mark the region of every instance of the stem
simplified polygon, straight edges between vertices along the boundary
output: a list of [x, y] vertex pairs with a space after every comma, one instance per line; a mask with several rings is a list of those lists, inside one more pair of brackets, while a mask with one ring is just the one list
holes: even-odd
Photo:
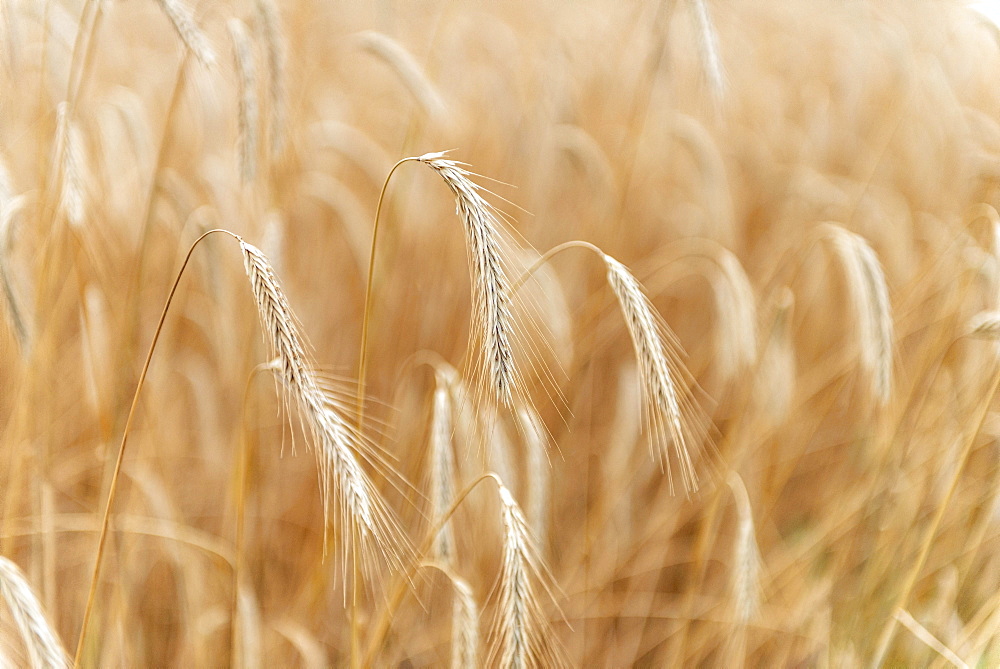
[[117, 492], [117, 485], [124, 457], [127, 440], [137, 407], [139, 396], [151, 362], [154, 351], [163, 327], [166, 316], [180, 281], [194, 251], [201, 241], [210, 235], [218, 232], [227, 234], [238, 240], [238, 236], [231, 232], [221, 229], [214, 229], [206, 232], [196, 239], [188, 251], [168, 295], [137, 383], [121, 440], [105, 507], [93, 573], [74, 659], [74, 667], [79, 667], [88, 625], [92, 613], [108, 531], [111, 511]]
[[390, 179], [396, 170], [406, 162], [415, 161], [414, 156], [398, 161], [390, 170], [383, 184], [378, 200], [374, 223], [369, 265], [367, 278], [361, 337], [358, 371], [357, 404], [357, 425], [360, 430], [363, 421], [364, 409], [364, 396], [367, 366], [367, 344], [369, 327], [376, 246], [378, 234], [380, 213]]
[[244, 641], [240, 633], [239, 618], [239, 598], [242, 569], [245, 526], [245, 511], [252, 449], [246, 428], [247, 408], [249, 401], [251, 385], [257, 374], [270, 368], [270, 363], [263, 363], [256, 366], [251, 372], [246, 384], [243, 397], [243, 437], [238, 461], [237, 490], [236, 505], [237, 509], [236, 530], [233, 564], [233, 589], [231, 607], [231, 666], [242, 666], [244, 662], [234, 660]]
[[875, 669], [881, 667], [891, 644], [895, 632], [897, 620], [896, 612], [905, 608], [909, 596], [915, 584], [928, 555], [935, 535], [950, 500], [957, 488], [962, 471], [971, 452], [976, 438], [981, 430], [987, 416], [994, 397], [1000, 385], [1000, 373], [995, 373], [984, 399], [974, 428], [963, 447], [945, 495], [938, 505], [933, 518], [926, 531], [917, 559], [910, 570], [898, 597], [891, 610], [890, 617], [881, 635], [871, 666]]
[[562, 243], [551, 248], [543, 254], [526, 270], [521, 275], [513, 285], [511, 292], [515, 293], [521, 288], [531, 275], [552, 258], [559, 253], [567, 249], [576, 247], [590, 250], [603, 259], [606, 254], [598, 247], [592, 243], [580, 240], [575, 240]]

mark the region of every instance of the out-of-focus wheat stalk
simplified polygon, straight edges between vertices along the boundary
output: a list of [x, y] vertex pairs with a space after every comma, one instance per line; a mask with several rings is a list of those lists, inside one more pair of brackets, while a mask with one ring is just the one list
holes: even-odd
[[15, 622], [27, 651], [32, 667], [51, 669], [69, 667], [71, 663], [58, 636], [44, 614], [41, 606], [31, 587], [17, 565], [5, 557], [0, 556], [0, 596]]

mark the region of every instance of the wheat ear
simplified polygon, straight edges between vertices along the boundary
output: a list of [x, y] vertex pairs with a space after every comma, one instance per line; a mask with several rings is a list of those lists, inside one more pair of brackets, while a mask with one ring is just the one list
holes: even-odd
[[837, 225], [827, 223], [820, 228], [831, 242], [844, 267], [848, 287], [857, 312], [862, 366], [870, 378], [872, 396], [881, 405], [885, 405], [891, 396], [893, 327], [889, 294], [886, 279], [876, 254], [864, 238]]
[[267, 51], [270, 110], [270, 153], [273, 158], [280, 156], [284, 149], [285, 141], [286, 99], [285, 74], [287, 55], [287, 46], [278, 11], [273, 0], [256, 0], [256, 9]]
[[[430, 457], [430, 479], [431, 517], [435, 519], [440, 517], [451, 503], [455, 493], [454, 486], [455, 466], [452, 442], [453, 425], [452, 420], [452, 403], [446, 380], [438, 373], [434, 397], [431, 430]], [[454, 549], [454, 536], [450, 520], [442, 527], [434, 543], [433, 556], [447, 565], [452, 565]]]
[[86, 191], [83, 184], [83, 175], [87, 173], [87, 159], [85, 151], [83, 135], [78, 126], [70, 117], [67, 102], [61, 102], [57, 110], [57, 130], [61, 186], [59, 204], [60, 211], [65, 215], [67, 221], [76, 227], [83, 224], [87, 210]]
[[718, 35], [708, 10], [705, 0], [691, 0], [698, 40], [700, 60], [714, 100], [718, 104], [723, 99], [725, 92], [725, 79], [720, 52]]
[[[517, 415], [520, 430], [526, 446], [527, 496], [526, 516], [533, 531], [540, 540], [548, 536], [548, 523], [551, 477], [550, 473], [551, 467], [547, 451], [548, 432], [540, 417], [532, 408], [523, 406], [518, 408]], [[545, 548], [543, 543], [539, 548]]]
[[0, 597], [6, 605], [18, 629], [28, 653], [31, 666], [38, 668], [62, 668], [71, 666], [70, 659], [66, 653], [59, 638], [46, 618], [38, 600], [23, 574], [16, 564], [7, 558], [0, 556]]
[[480, 612], [471, 587], [467, 581], [453, 574], [449, 574], [454, 590], [454, 595], [452, 625], [452, 644], [451, 665], [452, 669], [473, 669], [479, 666], [478, 658], [479, 652], [479, 626]]
[[733, 551], [734, 565], [731, 579], [737, 622], [743, 626], [753, 619], [758, 613], [761, 599], [760, 582], [759, 578], [762, 560], [757, 542], [754, 522], [748, 493], [740, 476], [735, 472], [731, 472], [727, 482], [733, 493], [738, 518], [737, 533]]
[[966, 335], [978, 339], [983, 339], [996, 340], [1000, 339], [1000, 311], [994, 311], [990, 310], [979, 312], [969, 319], [966, 328]]
[[360, 434], [341, 413], [339, 404], [322, 389], [322, 384], [313, 369], [306, 351], [308, 345], [288, 304], [287, 299], [267, 259], [261, 251], [240, 239], [245, 269], [251, 285], [265, 339], [277, 363], [285, 404], [296, 404], [305, 430], [316, 450], [325, 518], [328, 523], [331, 500], [341, 525], [345, 558], [353, 537], [360, 537], [363, 548], [373, 546], [393, 563], [398, 563], [402, 538], [388, 510], [359, 461], [359, 456], [371, 462], [370, 447]]
[[541, 609], [535, 582], [541, 582], [541, 588], [546, 588], [540, 559], [525, 517], [510, 491], [502, 484], [498, 486], [504, 535], [501, 572], [498, 584], [499, 596], [497, 612], [492, 636], [494, 640], [489, 659], [504, 667], [538, 667], [561, 666], [564, 662], [558, 647], [549, 635], [547, 619]]
[[447, 106], [439, 92], [418, 62], [402, 44], [385, 34], [374, 31], [364, 31], [355, 37], [362, 48], [387, 64], [396, 74], [400, 80], [429, 117], [436, 121], [445, 121], [448, 113]]
[[189, 7], [181, 0], [157, 0], [160, 6], [171, 22], [184, 44], [204, 66], [212, 66], [216, 59], [215, 53], [207, 37], [195, 21]]
[[482, 343], [475, 369], [482, 372], [492, 396], [500, 404], [508, 408], [514, 408], [516, 399], [522, 399], [523, 392], [520, 375], [516, 369], [512, 344], [515, 334], [515, 322], [511, 309], [512, 292], [510, 279], [505, 268], [500, 242], [500, 224], [491, 207], [480, 194], [479, 189], [469, 178], [469, 172], [456, 162], [445, 158], [443, 153], [431, 153], [418, 157], [418, 161], [428, 166], [438, 173], [455, 195], [457, 211], [465, 227], [470, 262], [473, 272], [473, 330]]
[[687, 494], [698, 490], [697, 477], [687, 443], [690, 428], [687, 424], [685, 401], [678, 385], [683, 368], [680, 359], [680, 347], [675, 337], [652, 306], [639, 283], [624, 265], [608, 255], [604, 253], [608, 281], [619, 302], [634, 348], [640, 371], [640, 378], [643, 389], [645, 420], [656, 455], [666, 470], [671, 491], [673, 491], [673, 475], [667, 449], [668, 433], [673, 445], [673, 453], [680, 469], [681, 479]]
[[227, 24], [231, 39], [233, 43], [234, 60], [238, 76], [239, 100], [239, 114], [238, 118], [240, 169], [243, 182], [248, 183], [252, 181], [256, 171], [257, 139], [259, 131], [259, 108], [257, 90], [257, 76], [252, 44], [245, 25], [239, 19], [231, 18]]

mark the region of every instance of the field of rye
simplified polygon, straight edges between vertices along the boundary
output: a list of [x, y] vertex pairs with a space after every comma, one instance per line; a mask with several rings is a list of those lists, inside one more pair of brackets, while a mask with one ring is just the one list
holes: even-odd
[[961, 2], [946, 0], [738, 0], [435, 2], [276, 0], [2, 0], [0, 25], [0, 666], [294, 666], [995, 667], [1000, 657], [1000, 31]]

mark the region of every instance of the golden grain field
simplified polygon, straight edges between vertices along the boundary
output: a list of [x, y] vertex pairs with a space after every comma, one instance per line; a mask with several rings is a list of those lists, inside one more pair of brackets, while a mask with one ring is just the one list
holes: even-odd
[[996, 667], [1000, 662], [1000, 45], [1000, 29], [958, 0], [720, 0], [487, 2], [259, 0], [0, 0], [0, 666], [169, 667], [559, 667]]

